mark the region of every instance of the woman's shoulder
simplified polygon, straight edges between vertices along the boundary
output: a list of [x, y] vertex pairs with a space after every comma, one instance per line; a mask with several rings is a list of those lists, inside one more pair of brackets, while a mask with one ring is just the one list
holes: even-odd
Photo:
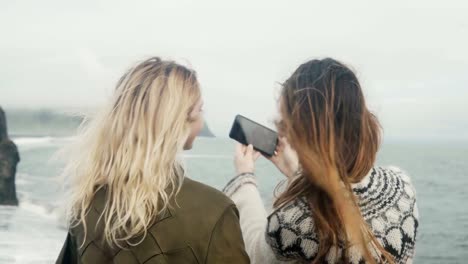
[[197, 211], [201, 213], [205, 212], [211, 215], [222, 215], [227, 209], [236, 207], [233, 201], [220, 191], [212, 187], [189, 178], [185, 177], [184, 181], [180, 190], [176, 197], [176, 203], [181, 206], [177, 206], [176, 208], [184, 207], [184, 210]]
[[398, 167], [392, 166], [387, 167], [374, 167], [359, 183], [353, 184], [353, 191], [358, 198], [358, 203], [364, 218], [367, 219], [393, 209], [397, 209], [402, 212], [406, 212], [412, 210], [412, 206], [416, 201], [416, 192], [408, 173]]
[[377, 173], [378, 175], [383, 176], [387, 176], [389, 175], [397, 178], [401, 180], [407, 184], [408, 185], [413, 186], [411, 178], [408, 172], [400, 167], [392, 165], [390, 166], [384, 166], [374, 167], [374, 169]]
[[[388, 167], [375, 167], [359, 182], [352, 185], [354, 194], [359, 198], [361, 209], [365, 209], [369, 207], [378, 207], [385, 210], [393, 206], [402, 199], [410, 201], [416, 200], [416, 192], [410, 177], [404, 170], [394, 166], [390, 166]], [[379, 203], [383, 203], [382, 206], [377, 206]]]
[[193, 200], [200, 201], [200, 199], [210, 201], [210, 204], [217, 205], [221, 205], [228, 206], [234, 204], [232, 200], [227, 197], [224, 193], [210, 186], [187, 177], [185, 177], [184, 182], [181, 189], [181, 195], [189, 197]]
[[412, 187], [412, 182], [410, 177], [408, 173], [399, 167], [395, 166], [387, 166], [383, 167], [381, 166], [377, 166], [372, 168], [368, 174], [359, 182], [351, 185], [355, 192], [362, 193], [368, 191], [372, 191], [373, 188], [378, 187], [382, 184], [384, 184], [390, 180], [402, 181], [407, 185]]
[[358, 198], [358, 203], [361, 213], [373, 232], [376, 238], [381, 242], [385, 249], [402, 262], [413, 257], [414, 252], [414, 248], [419, 222], [419, 217], [416, 199], [416, 192], [408, 173], [398, 167], [392, 166], [387, 167], [375, 167], [360, 183], [353, 185], [353, 190]]

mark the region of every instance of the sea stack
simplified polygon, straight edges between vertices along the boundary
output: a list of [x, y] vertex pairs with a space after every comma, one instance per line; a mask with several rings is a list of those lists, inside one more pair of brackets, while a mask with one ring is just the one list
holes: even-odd
[[15, 177], [16, 173], [17, 165], [20, 159], [17, 147], [14, 142], [9, 139], [7, 129], [7, 122], [5, 113], [0, 106], [0, 205], [18, 205], [18, 200], [16, 194]]

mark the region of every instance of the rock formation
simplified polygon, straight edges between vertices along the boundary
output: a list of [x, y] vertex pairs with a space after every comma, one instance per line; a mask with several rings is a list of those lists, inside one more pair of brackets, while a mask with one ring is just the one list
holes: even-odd
[[18, 205], [18, 200], [16, 194], [15, 178], [17, 165], [20, 160], [18, 150], [14, 142], [9, 139], [7, 131], [7, 122], [5, 113], [0, 106], [0, 205]]

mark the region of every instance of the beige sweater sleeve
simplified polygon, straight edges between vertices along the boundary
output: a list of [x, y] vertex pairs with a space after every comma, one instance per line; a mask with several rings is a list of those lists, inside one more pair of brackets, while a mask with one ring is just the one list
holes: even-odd
[[[240, 224], [245, 244], [246, 250], [253, 264], [260, 264], [269, 263], [273, 264], [296, 263], [291, 261], [279, 261], [276, 257], [270, 246], [266, 243], [267, 214], [262, 200], [260, 194], [254, 181], [237, 184], [231, 184], [231, 188], [226, 192], [235, 203], [239, 211], [240, 217]], [[243, 181], [240, 178], [239, 181]]]

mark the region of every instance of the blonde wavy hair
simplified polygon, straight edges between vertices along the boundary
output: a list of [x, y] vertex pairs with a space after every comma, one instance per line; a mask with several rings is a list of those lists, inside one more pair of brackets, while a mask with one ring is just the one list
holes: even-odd
[[201, 93], [195, 72], [174, 62], [155, 57], [146, 60], [132, 68], [118, 82], [112, 101], [90, 121], [85, 120], [81, 127], [77, 141], [71, 147], [71, 154], [62, 176], [68, 178], [70, 198], [67, 215], [71, 227], [82, 225], [87, 235], [86, 216], [95, 195], [102, 187], [107, 189], [106, 203], [99, 221], [104, 221], [104, 239], [111, 246], [126, 247], [133, 244], [129, 240], [143, 234], [142, 242], [155, 217], [168, 208], [170, 198], [180, 190], [184, 174], [183, 166], [178, 157], [190, 133], [190, 124], [189, 115], [200, 98]]

